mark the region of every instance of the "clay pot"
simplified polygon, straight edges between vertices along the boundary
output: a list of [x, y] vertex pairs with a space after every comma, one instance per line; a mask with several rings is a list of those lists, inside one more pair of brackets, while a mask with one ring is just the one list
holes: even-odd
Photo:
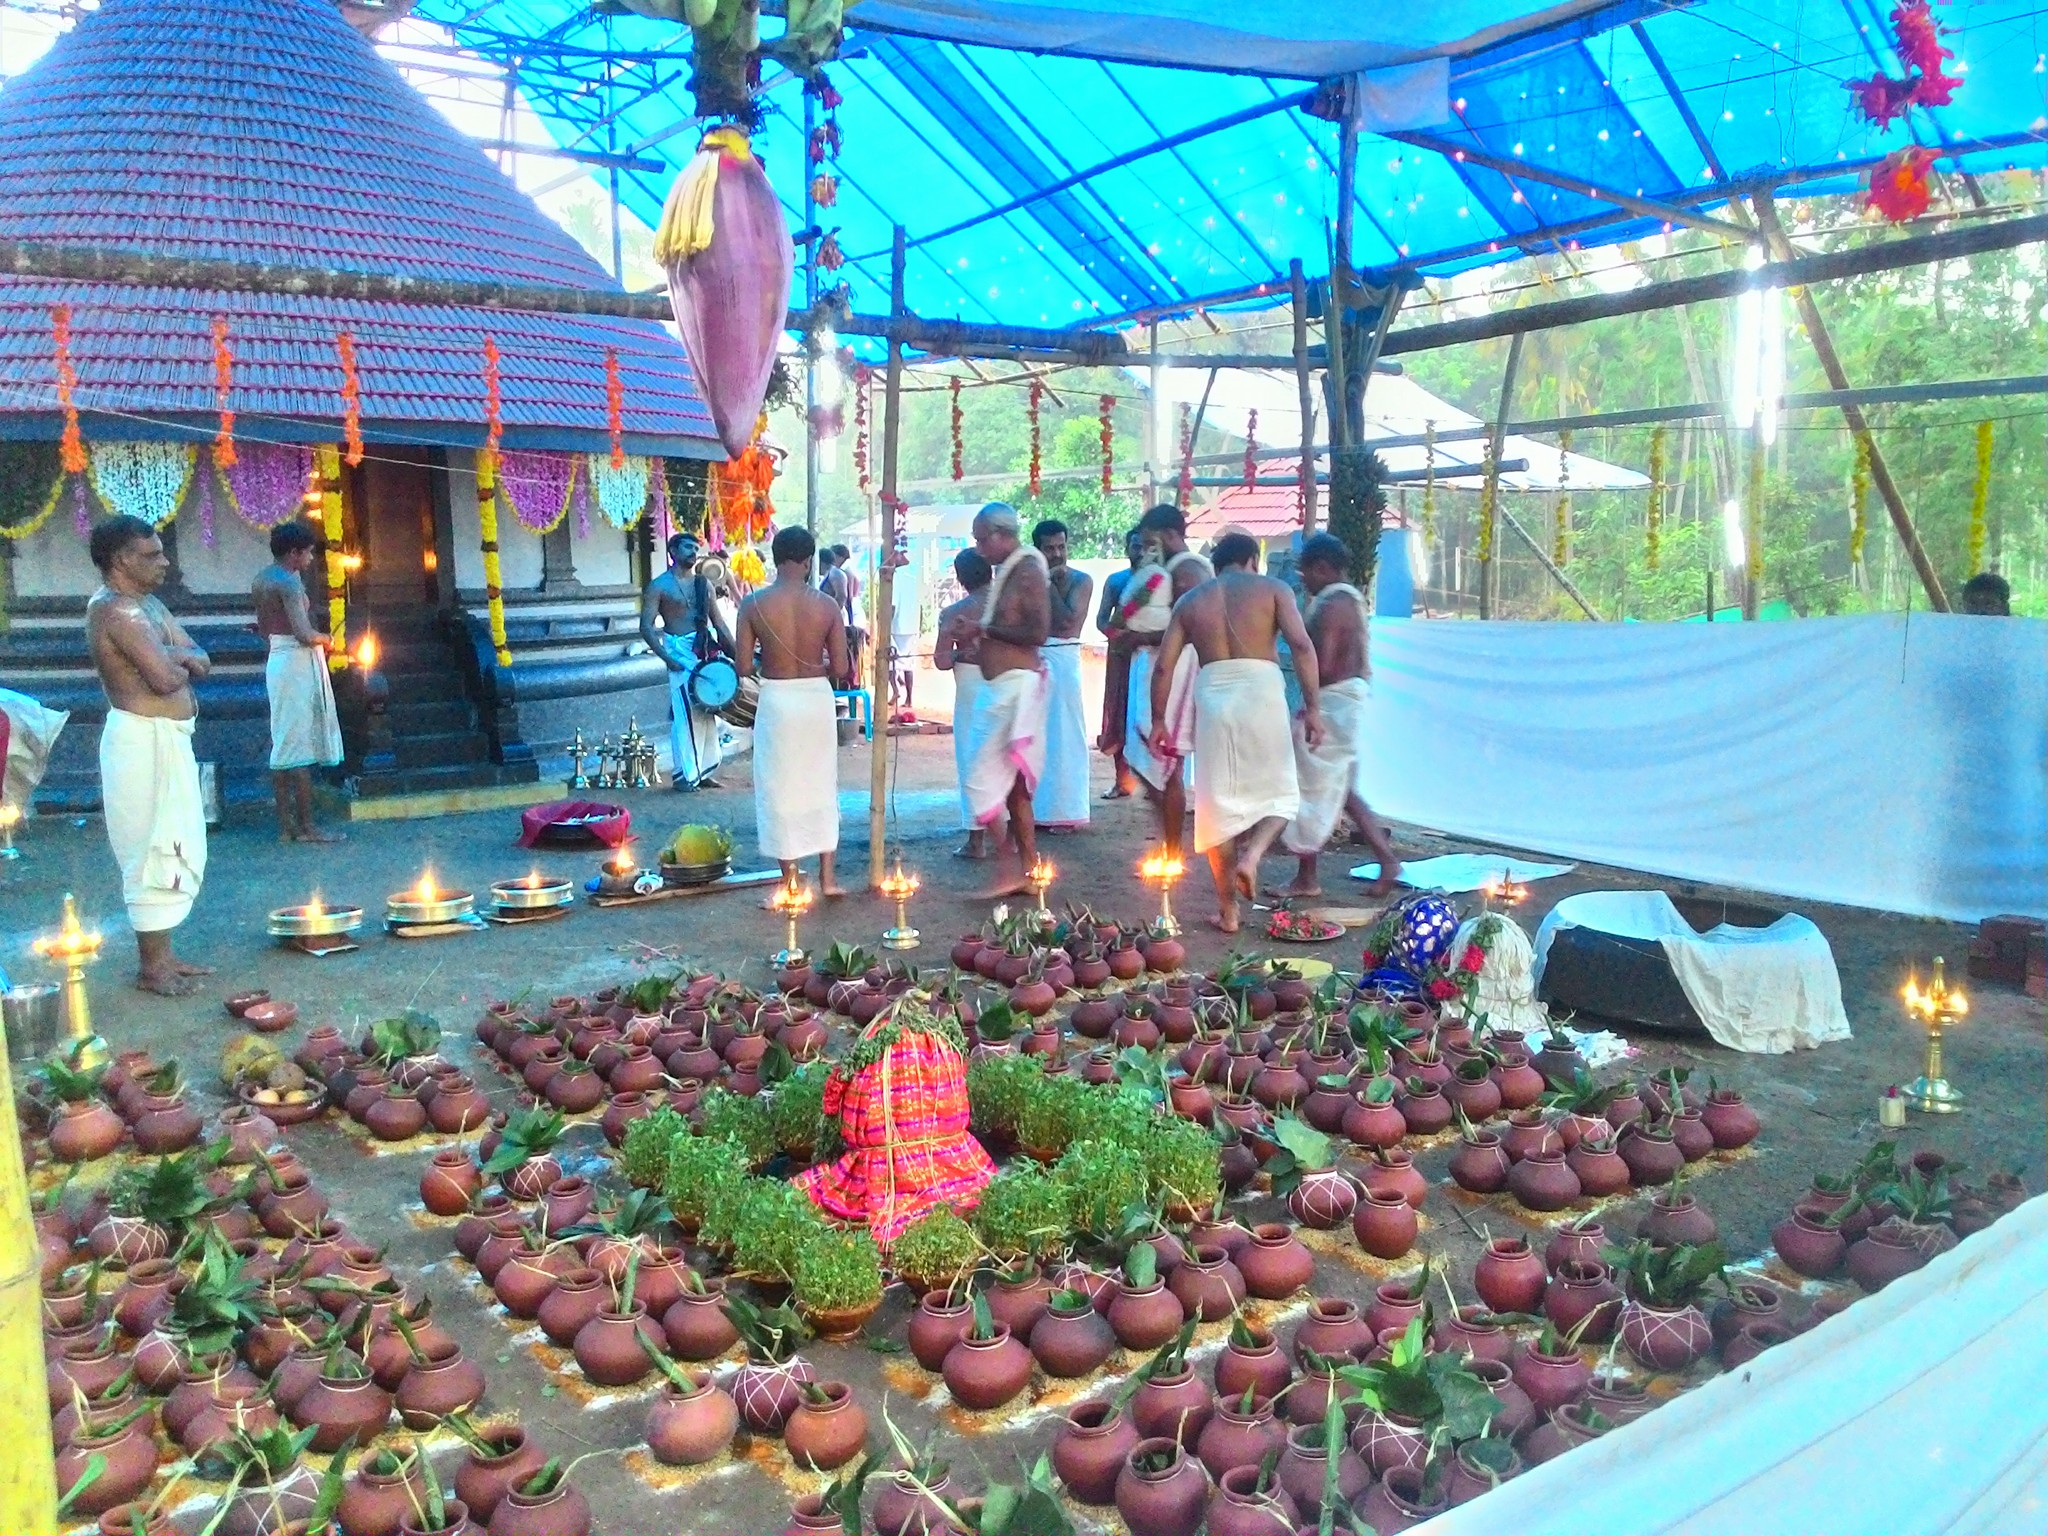
[[1014, 1336], [1020, 1340], [1028, 1338], [1037, 1322], [1046, 1312], [1053, 1289], [1052, 1283], [1038, 1267], [1032, 1266], [1027, 1272], [1020, 1274], [1000, 1274], [985, 1296], [992, 1321], [1009, 1328]]
[[487, 1526], [487, 1536], [589, 1536], [592, 1518], [588, 1503], [576, 1489], [562, 1482], [548, 1495], [527, 1495], [516, 1490], [508, 1491], [495, 1510]]
[[1620, 1155], [1628, 1167], [1634, 1183], [1644, 1186], [1665, 1185], [1685, 1163], [1685, 1156], [1674, 1140], [1672, 1131], [1659, 1126], [1637, 1126], [1630, 1127], [1619, 1142]]
[[1421, 1472], [1413, 1468], [1399, 1468], [1368, 1490], [1357, 1507], [1358, 1518], [1381, 1536], [1395, 1536], [1442, 1513], [1448, 1506], [1446, 1493], [1429, 1494], [1425, 1491]]
[[1301, 1512], [1292, 1495], [1276, 1480], [1262, 1488], [1258, 1466], [1234, 1468], [1223, 1476], [1211, 1500], [1205, 1526], [1208, 1536], [1292, 1536]]
[[79, 1163], [107, 1156], [118, 1147], [126, 1134], [126, 1127], [118, 1114], [102, 1100], [95, 1098], [81, 1102], [61, 1104], [48, 1133], [52, 1156], [61, 1162]]
[[1087, 1401], [1070, 1410], [1051, 1451], [1053, 1467], [1071, 1497], [1084, 1504], [1104, 1506], [1114, 1502], [1118, 1480], [1129, 1455], [1140, 1441], [1140, 1434], [1128, 1416], [1108, 1402]]
[[1486, 1439], [1489, 1446], [1496, 1447], [1504, 1465], [1496, 1469], [1491, 1463], [1481, 1461], [1474, 1441], [1460, 1446], [1454, 1456], [1445, 1489], [1447, 1503], [1452, 1507], [1468, 1503], [1524, 1470], [1524, 1462], [1505, 1437], [1491, 1432]]
[[1603, 1375], [1596, 1373], [1585, 1393], [1583, 1402], [1617, 1426], [1630, 1422], [1648, 1413], [1655, 1404], [1641, 1384], [1620, 1375]]
[[591, 1383], [606, 1387], [624, 1387], [640, 1382], [654, 1367], [648, 1351], [661, 1349], [664, 1341], [658, 1327], [647, 1319], [645, 1307], [637, 1300], [622, 1311], [603, 1309], [579, 1330], [572, 1347], [578, 1365]]
[[1238, 1267], [1220, 1246], [1198, 1244], [1184, 1263], [1176, 1267], [1168, 1281], [1169, 1288], [1182, 1305], [1184, 1316], [1198, 1316], [1202, 1322], [1215, 1322], [1228, 1317], [1239, 1308], [1246, 1295], [1244, 1279]]
[[510, 1487], [522, 1485], [541, 1469], [548, 1458], [539, 1447], [530, 1442], [524, 1430], [512, 1425], [487, 1432], [483, 1439], [496, 1450], [492, 1455], [480, 1455], [471, 1448], [454, 1476], [454, 1491], [476, 1520], [487, 1523]]
[[1380, 1194], [1368, 1189], [1356, 1205], [1352, 1220], [1354, 1234], [1364, 1251], [1377, 1258], [1388, 1260], [1399, 1258], [1411, 1250], [1419, 1230], [1417, 1211], [1402, 1194], [1396, 1191]]
[[1164, 1282], [1156, 1280], [1142, 1288], [1119, 1280], [1116, 1295], [1108, 1308], [1107, 1319], [1120, 1344], [1127, 1349], [1140, 1352], [1155, 1350], [1172, 1338], [1185, 1320], [1185, 1312], [1178, 1297], [1167, 1290]]
[[1420, 1136], [1432, 1135], [1447, 1128], [1454, 1118], [1454, 1109], [1439, 1084], [1418, 1075], [1407, 1080], [1396, 1094], [1396, 1105], [1403, 1118], [1409, 1133]]
[[1497, 1133], [1475, 1129], [1467, 1133], [1450, 1158], [1449, 1171], [1453, 1180], [1462, 1188], [1472, 1193], [1491, 1194], [1506, 1188], [1512, 1164]]
[[1560, 1352], [1554, 1355], [1541, 1351], [1540, 1340], [1531, 1342], [1510, 1362], [1513, 1379], [1540, 1413], [1546, 1413], [1579, 1399], [1591, 1379], [1591, 1372], [1576, 1351], [1560, 1344]]
[[736, 1372], [729, 1387], [747, 1428], [758, 1434], [779, 1434], [802, 1399], [802, 1384], [816, 1379], [814, 1367], [802, 1359], [793, 1359], [782, 1364], [762, 1365], [749, 1361]]
[[1428, 1444], [1419, 1421], [1405, 1416], [1368, 1409], [1360, 1419], [1351, 1437], [1351, 1445], [1377, 1477], [1384, 1479], [1392, 1472], [1421, 1467]]
[[1391, 1280], [1377, 1285], [1373, 1299], [1366, 1310], [1365, 1319], [1374, 1339], [1390, 1331], [1404, 1329], [1410, 1321], [1421, 1316], [1425, 1302], [1421, 1289], [1423, 1279], [1419, 1277]]
[[1567, 1165], [1561, 1152], [1541, 1151], [1532, 1153], [1515, 1164], [1509, 1174], [1508, 1189], [1523, 1206], [1535, 1211], [1552, 1211], [1562, 1209], [1580, 1197], [1579, 1179]]
[[1688, 1108], [1672, 1116], [1670, 1124], [1672, 1138], [1687, 1162], [1699, 1161], [1714, 1150], [1716, 1145], [1712, 1133], [1706, 1125], [1699, 1108]]
[[395, 1403], [403, 1423], [411, 1430], [424, 1431], [436, 1427], [452, 1413], [469, 1410], [484, 1397], [485, 1377], [481, 1367], [464, 1356], [459, 1346], [449, 1341], [435, 1345], [421, 1344], [424, 1361], [415, 1361], [395, 1392]]
[[1846, 1250], [1847, 1275], [1865, 1292], [1876, 1293], [1896, 1279], [1925, 1265], [1933, 1255], [1903, 1224], [1887, 1221], [1872, 1226]]
[[1827, 1225], [1828, 1213], [1816, 1205], [1800, 1204], [1786, 1221], [1779, 1223], [1772, 1231], [1773, 1243], [1781, 1259], [1796, 1272], [1810, 1278], [1828, 1278], [1840, 1270], [1846, 1255], [1847, 1245], [1840, 1232]]
[[82, 1394], [88, 1399], [97, 1399], [129, 1368], [130, 1359], [109, 1341], [91, 1332], [67, 1343], [46, 1365], [46, 1384], [49, 1396], [49, 1407], [52, 1413], [74, 1400], [74, 1394]]
[[1361, 1091], [1346, 1108], [1341, 1125], [1342, 1133], [1355, 1144], [1368, 1147], [1393, 1147], [1407, 1134], [1407, 1123], [1399, 1108], [1391, 1102], [1375, 1103], [1366, 1099]]
[[1631, 1172], [1612, 1141], [1605, 1138], [1583, 1137], [1566, 1153], [1566, 1162], [1580, 1182], [1582, 1196], [1595, 1199], [1621, 1193], [1631, 1186]]
[[662, 1314], [661, 1327], [667, 1338], [670, 1353], [680, 1360], [699, 1361], [717, 1359], [738, 1341], [738, 1333], [722, 1310], [725, 1299], [725, 1285], [721, 1279], [702, 1280], [702, 1292], [683, 1290]]
[[1622, 1294], [1607, 1265], [1598, 1261], [1572, 1260], [1561, 1267], [1543, 1296], [1543, 1313], [1561, 1334], [1568, 1334], [1590, 1317], [1579, 1337], [1584, 1344], [1602, 1344], [1612, 1338], [1618, 1326]]
[[934, 1289], [925, 1294], [908, 1325], [908, 1343], [913, 1356], [924, 1369], [935, 1374], [940, 1372], [951, 1349], [971, 1328], [973, 1321], [971, 1303], [964, 1293]]
[[[1319, 1425], [1292, 1427], [1274, 1471], [1278, 1481], [1300, 1511], [1312, 1513], [1321, 1508], [1327, 1482], [1328, 1460], [1323, 1428]], [[1347, 1444], [1340, 1452], [1337, 1473], [1337, 1495], [1347, 1505], [1355, 1504], [1372, 1482], [1372, 1473]]]
[[1521, 1453], [1529, 1465], [1541, 1465], [1606, 1432], [1611, 1425], [1599, 1425], [1593, 1419], [1591, 1405], [1582, 1401], [1564, 1406], [1552, 1412], [1523, 1438]]
[[1632, 1300], [1625, 1301], [1620, 1321], [1620, 1338], [1633, 1356], [1654, 1371], [1679, 1372], [1706, 1353], [1712, 1344], [1712, 1333], [1706, 1318], [1696, 1307], [1660, 1308]]
[[1722, 1368], [1729, 1371], [1737, 1370], [1770, 1347], [1789, 1341], [1793, 1334], [1791, 1328], [1779, 1322], [1760, 1321], [1745, 1323], [1721, 1349]]
[[548, 1187], [542, 1198], [542, 1209], [546, 1218], [546, 1230], [550, 1233], [558, 1233], [581, 1222], [589, 1215], [595, 1204], [595, 1189], [587, 1178], [578, 1175], [555, 1179]]
[[505, 1218], [516, 1218], [518, 1213], [509, 1197], [498, 1191], [473, 1198], [471, 1210], [458, 1221], [452, 1237], [452, 1244], [462, 1256], [474, 1263], [480, 1249], [492, 1233], [494, 1223]]
[[1566, 1150], [1562, 1139], [1547, 1115], [1538, 1110], [1531, 1109], [1513, 1113], [1508, 1119], [1508, 1128], [1503, 1137], [1503, 1147], [1512, 1161], [1519, 1162], [1533, 1154], [1552, 1151], [1561, 1154]]
[[1210, 1388], [1188, 1367], [1175, 1372], [1155, 1374], [1140, 1387], [1130, 1402], [1130, 1415], [1141, 1437], [1171, 1439], [1192, 1449], [1213, 1412], [1214, 1400]]
[[1639, 1235], [1660, 1246], [1703, 1245], [1714, 1241], [1718, 1234], [1717, 1224], [1696, 1202], [1690, 1194], [1662, 1193], [1653, 1198], [1650, 1209], [1639, 1224]]
[[738, 1409], [731, 1397], [714, 1383], [708, 1369], [686, 1373], [692, 1385], [687, 1389], [666, 1381], [660, 1395], [650, 1407], [646, 1422], [645, 1439], [656, 1461], [675, 1466], [698, 1465], [716, 1458], [730, 1443], [739, 1425]]
[[421, 1177], [419, 1187], [423, 1205], [432, 1214], [443, 1217], [453, 1217], [463, 1215], [482, 1188], [482, 1176], [467, 1152], [460, 1147], [449, 1147], [436, 1152]]
[[490, 1104], [469, 1076], [458, 1073], [443, 1079], [428, 1106], [428, 1119], [434, 1130], [445, 1135], [459, 1134], [481, 1127], [490, 1117]]
[[1709, 1324], [1716, 1346], [1724, 1349], [1744, 1327], [1752, 1324], [1783, 1325], [1786, 1321], [1782, 1295], [1775, 1287], [1758, 1283], [1742, 1283], [1732, 1286], [1728, 1295], [1714, 1306], [1709, 1315]]
[[407, 1453], [395, 1471], [378, 1472], [367, 1462], [359, 1466], [345, 1483], [336, 1518], [345, 1536], [398, 1536], [400, 1525], [417, 1503], [423, 1507], [428, 1497], [424, 1478], [434, 1475], [430, 1469], [423, 1472], [417, 1454]]
[[910, 1481], [906, 1474], [898, 1472], [884, 1479], [870, 1515], [877, 1536], [950, 1536], [956, 1529], [947, 1514], [956, 1499], [949, 1473], [921, 1487]]
[[1313, 1280], [1314, 1257], [1292, 1230], [1283, 1224], [1269, 1223], [1254, 1228], [1251, 1241], [1239, 1256], [1237, 1266], [1242, 1274], [1247, 1295], [1267, 1300], [1281, 1300], [1293, 1295]]
[[1303, 1224], [1318, 1230], [1332, 1230], [1351, 1217], [1359, 1197], [1358, 1188], [1346, 1174], [1334, 1168], [1304, 1172], [1299, 1184], [1288, 1196], [1289, 1211]]
[[55, 1483], [60, 1495], [73, 1491], [96, 1456], [105, 1459], [105, 1466], [95, 1481], [78, 1493], [68, 1508], [73, 1517], [95, 1516], [135, 1499], [148, 1488], [158, 1465], [157, 1447], [140, 1420], [110, 1434], [80, 1436], [58, 1450], [55, 1459]]
[[1482, 1308], [1467, 1306], [1438, 1318], [1431, 1333], [1432, 1342], [1439, 1351], [1458, 1357], [1506, 1364], [1512, 1356], [1512, 1342], [1504, 1327]]
[[1428, 1182], [1414, 1166], [1412, 1153], [1397, 1149], [1386, 1149], [1375, 1153], [1371, 1159], [1362, 1165], [1362, 1183], [1367, 1192], [1376, 1194], [1399, 1193], [1412, 1206], [1419, 1210], [1427, 1195]]
[[1283, 1416], [1294, 1425], [1319, 1427], [1323, 1424], [1334, 1385], [1335, 1362], [1312, 1363], [1298, 1360], [1301, 1373], [1293, 1382], [1283, 1401]]
[[1253, 1324], [1246, 1323], [1254, 1342], [1244, 1345], [1228, 1339], [1216, 1363], [1214, 1374], [1218, 1394], [1236, 1400], [1249, 1388], [1258, 1396], [1279, 1400], [1294, 1376], [1287, 1358], [1271, 1334]]
[[1699, 1113], [1717, 1148], [1737, 1149], [1753, 1141], [1760, 1131], [1760, 1120], [1738, 1091], [1730, 1090], [1712, 1090]]
[[508, 1313], [522, 1321], [536, 1318], [541, 1305], [557, 1286], [561, 1275], [574, 1266], [574, 1252], [553, 1247], [536, 1253], [523, 1247], [507, 1258], [491, 1281], [493, 1290]]
[[1500, 1046], [1499, 1059], [1492, 1073], [1493, 1080], [1500, 1094], [1500, 1108], [1510, 1112], [1524, 1110], [1536, 1104], [1548, 1086], [1541, 1073], [1533, 1066], [1525, 1050]]
[[986, 1340], [963, 1335], [948, 1352], [941, 1371], [954, 1400], [974, 1411], [990, 1411], [1010, 1401], [1028, 1385], [1033, 1362], [1030, 1350], [1014, 1338], [1006, 1326], [995, 1324]]
[[361, 1117], [366, 1128], [377, 1138], [384, 1141], [402, 1141], [420, 1133], [425, 1127], [427, 1119], [426, 1109], [413, 1094], [394, 1083], [387, 1086], [382, 1093], [368, 1104]]
[[1475, 1266], [1474, 1285], [1485, 1304], [1496, 1313], [1534, 1313], [1541, 1305], [1548, 1276], [1542, 1260], [1522, 1237], [1493, 1238]]
[[316, 1428], [310, 1449], [330, 1455], [351, 1439], [363, 1445], [383, 1431], [392, 1414], [393, 1396], [371, 1379], [321, 1375], [299, 1396], [288, 1416], [301, 1428]]
[[1370, 1345], [1374, 1337], [1373, 1331], [1355, 1303], [1345, 1299], [1318, 1297], [1311, 1300], [1307, 1313], [1296, 1332], [1292, 1347], [1298, 1359], [1305, 1349], [1328, 1358], [1341, 1358]]
[[113, 1313], [114, 1320], [132, 1337], [139, 1339], [153, 1330], [168, 1313], [177, 1290], [182, 1288], [183, 1277], [175, 1263], [168, 1259], [151, 1259], [131, 1266], [117, 1292]]
[[1512, 1441], [1538, 1420], [1538, 1411], [1515, 1380], [1508, 1360], [1484, 1359], [1468, 1361], [1468, 1368], [1486, 1387], [1500, 1405], [1500, 1409], [1490, 1421], [1488, 1433]]
[[1089, 1304], [1074, 1312], [1051, 1308], [1039, 1318], [1030, 1335], [1029, 1344], [1032, 1355], [1049, 1376], [1068, 1379], [1086, 1376], [1103, 1365], [1118, 1347], [1115, 1335], [1107, 1321]]
[[557, 1348], [571, 1349], [579, 1330], [610, 1303], [612, 1292], [604, 1277], [588, 1267], [568, 1269], [541, 1302], [535, 1315], [544, 1333]]
[[1249, 1411], [1242, 1410], [1242, 1397], [1227, 1399], [1219, 1396], [1213, 1402], [1212, 1411], [1195, 1444], [1194, 1451], [1212, 1477], [1220, 1479], [1233, 1468], [1256, 1468], [1267, 1454], [1285, 1449], [1285, 1429], [1276, 1421], [1271, 1400], [1255, 1397]]
[[529, 1159], [502, 1175], [500, 1179], [501, 1186], [514, 1200], [527, 1201], [538, 1200], [543, 1196], [547, 1188], [562, 1176], [560, 1165], [553, 1156], [542, 1156]]
[[184, 1150], [198, 1141], [204, 1128], [203, 1117], [180, 1095], [144, 1095], [131, 1123], [131, 1133], [138, 1150], [152, 1156]]
[[169, 1237], [161, 1228], [143, 1218], [107, 1215], [92, 1226], [88, 1234], [88, 1246], [94, 1257], [104, 1260], [114, 1260], [130, 1267], [147, 1259], [164, 1257], [169, 1249]]
[[1116, 1484], [1114, 1503], [1131, 1536], [1193, 1536], [1202, 1521], [1209, 1495], [1208, 1478], [1201, 1465], [1184, 1454], [1179, 1445], [1171, 1440], [1147, 1439], [1135, 1446], [1127, 1457]]
[[808, 1391], [785, 1427], [784, 1439], [792, 1459], [799, 1468], [827, 1471], [851, 1461], [865, 1449], [868, 1427], [865, 1413], [852, 1397], [851, 1388], [842, 1382], [822, 1382], [814, 1389], [827, 1399], [821, 1403]]

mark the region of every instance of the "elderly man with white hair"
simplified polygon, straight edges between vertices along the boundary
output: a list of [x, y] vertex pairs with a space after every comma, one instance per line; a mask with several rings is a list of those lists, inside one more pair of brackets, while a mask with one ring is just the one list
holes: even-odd
[[986, 827], [1007, 814], [1016, 845], [1006, 853], [991, 895], [1015, 894], [1029, 889], [1025, 876], [1037, 861], [1032, 796], [1044, 769], [1050, 680], [1040, 651], [1050, 630], [1050, 588], [1047, 564], [1039, 550], [1021, 542], [1019, 516], [1007, 503], [989, 503], [977, 514], [972, 527], [975, 548], [994, 571], [975, 631], [984, 682], [965, 721], [955, 725], [966, 733], [964, 791], [975, 824]]

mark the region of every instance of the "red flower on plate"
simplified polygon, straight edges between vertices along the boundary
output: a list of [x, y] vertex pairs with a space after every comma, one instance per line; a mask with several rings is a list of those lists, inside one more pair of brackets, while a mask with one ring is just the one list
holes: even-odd
[[1458, 985], [1446, 977], [1436, 977], [1427, 984], [1427, 991], [1432, 998], [1440, 1001], [1449, 1000], [1458, 994]]

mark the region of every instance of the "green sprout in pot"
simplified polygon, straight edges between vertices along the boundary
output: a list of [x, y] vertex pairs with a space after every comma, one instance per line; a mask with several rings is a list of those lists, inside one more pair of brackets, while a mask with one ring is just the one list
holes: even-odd
[[208, 1191], [202, 1152], [196, 1151], [158, 1157], [142, 1163], [132, 1163], [119, 1170], [107, 1186], [109, 1212], [146, 1221], [164, 1230], [174, 1250], [181, 1246], [197, 1220], [226, 1204]]
[[71, 1104], [91, 1102], [99, 1096], [101, 1082], [107, 1070], [106, 1064], [83, 1070], [65, 1061], [61, 1052], [55, 1052], [36, 1064], [29, 1073], [31, 1081], [40, 1083], [52, 1098], [61, 1103]]
[[1042, 1453], [1026, 1471], [1024, 1483], [993, 1482], [985, 1489], [973, 1528], [974, 1536], [1074, 1536], [1075, 1527], [1057, 1485], [1049, 1454]]
[[855, 1313], [870, 1310], [881, 1302], [883, 1275], [880, 1255], [868, 1233], [822, 1228], [808, 1238], [798, 1252], [792, 1276], [793, 1297], [801, 1310], [813, 1316]]
[[1208, 1128], [1182, 1116], [1163, 1117], [1140, 1145], [1150, 1198], [1165, 1205], [1177, 1219], [1192, 1219], [1210, 1209], [1222, 1193], [1221, 1144]]
[[1053, 1168], [1053, 1177], [1064, 1192], [1070, 1225], [1084, 1234], [1100, 1237], [1110, 1232], [1128, 1206], [1146, 1201], [1148, 1189], [1144, 1158], [1134, 1146], [1104, 1140], [1092, 1139], [1073, 1143]]
[[1017, 1138], [1020, 1145], [1034, 1156], [1048, 1162], [1056, 1159], [1081, 1133], [1083, 1118], [1088, 1113], [1089, 1086], [1071, 1075], [1046, 1076], [1042, 1073], [1027, 1089], [1017, 1119]]
[[985, 1056], [969, 1063], [967, 1078], [971, 1128], [979, 1138], [1003, 1145], [1017, 1139], [1019, 1116], [1034, 1085], [1046, 1077], [1036, 1058], [1016, 1055]]
[[806, 1244], [826, 1228], [822, 1217], [810, 1200], [793, 1185], [770, 1179], [752, 1179], [732, 1220], [733, 1271], [770, 1284], [793, 1281], [796, 1260]]
[[699, 1108], [701, 1135], [711, 1139], [728, 1141], [738, 1148], [750, 1169], [759, 1169], [765, 1166], [779, 1149], [767, 1105], [761, 1097], [740, 1095], [716, 1085], [704, 1093]]
[[1551, 1080], [1553, 1086], [1538, 1099], [1540, 1106], [1557, 1114], [1581, 1116], [1590, 1119], [1600, 1119], [1611, 1102], [1622, 1094], [1624, 1084], [1599, 1085], [1583, 1067], [1574, 1072], [1569, 1081]]
[[990, 1045], [1000, 1045], [1009, 1041], [1023, 1028], [1028, 1028], [1006, 999], [1000, 999], [980, 1009], [975, 1018], [975, 1033], [979, 1040]]
[[1034, 1166], [1020, 1166], [999, 1173], [984, 1189], [973, 1219], [982, 1240], [992, 1252], [1006, 1259], [1024, 1256], [1047, 1258], [1065, 1246], [1069, 1225], [1065, 1191], [1047, 1172]]
[[676, 1221], [693, 1229], [707, 1222], [709, 1205], [714, 1198], [734, 1195], [748, 1180], [748, 1167], [742, 1150], [726, 1140], [685, 1133], [674, 1138], [670, 1145], [660, 1186]]
[[812, 1332], [801, 1316], [785, 1305], [764, 1306], [729, 1292], [721, 1309], [739, 1335], [751, 1364], [762, 1367], [785, 1365], [794, 1357], [797, 1350], [812, 1337]]
[[1172, 1337], [1139, 1366], [1117, 1390], [1112, 1400], [1119, 1410], [1127, 1409], [1142, 1387], [1153, 1380], [1172, 1380], [1188, 1371], [1187, 1352], [1193, 1341], [1198, 1319], [1188, 1319]]
[[824, 1139], [826, 1120], [823, 1103], [829, 1064], [814, 1062], [791, 1070], [774, 1088], [768, 1099], [768, 1117], [774, 1139], [783, 1152], [796, 1159], [807, 1159], [815, 1153]]
[[517, 1109], [510, 1114], [498, 1145], [480, 1170], [486, 1178], [508, 1173], [531, 1160], [549, 1155], [564, 1135], [565, 1121], [560, 1111], [536, 1106]]
[[821, 973], [837, 980], [859, 980], [878, 964], [875, 955], [858, 945], [834, 941], [817, 967]]
[[1640, 1238], [1624, 1247], [1606, 1246], [1602, 1257], [1624, 1281], [1628, 1293], [1637, 1303], [1665, 1310], [1701, 1305], [1710, 1290], [1727, 1291], [1725, 1248], [1718, 1241], [1699, 1246], [1684, 1244], [1668, 1248], [1660, 1247]]
[[265, 1299], [264, 1288], [247, 1273], [245, 1261], [213, 1230], [203, 1232], [198, 1268], [174, 1295], [167, 1318], [168, 1327], [184, 1335], [192, 1352], [203, 1356], [238, 1347], [248, 1331], [275, 1314]]
[[407, 1009], [400, 1015], [375, 1021], [370, 1027], [365, 1044], [365, 1053], [387, 1069], [410, 1057], [428, 1055], [439, 1049], [443, 1034], [440, 1024], [434, 1016], [415, 1009]]
[[918, 1219], [900, 1234], [890, 1249], [890, 1263], [895, 1272], [909, 1284], [928, 1289], [948, 1289], [973, 1268], [981, 1254], [981, 1245], [971, 1226], [950, 1207], [937, 1207]]
[[662, 1183], [672, 1145], [676, 1139], [688, 1133], [688, 1122], [671, 1106], [664, 1104], [653, 1111], [630, 1122], [625, 1129], [617, 1160], [621, 1172], [630, 1183], [642, 1188], [658, 1189]]

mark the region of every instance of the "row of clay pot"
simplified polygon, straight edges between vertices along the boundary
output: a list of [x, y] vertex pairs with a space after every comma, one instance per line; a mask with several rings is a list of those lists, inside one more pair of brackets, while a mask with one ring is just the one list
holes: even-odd
[[58, 1162], [80, 1163], [108, 1156], [127, 1141], [146, 1156], [180, 1152], [198, 1143], [204, 1130], [204, 1117], [191, 1105], [182, 1087], [168, 1093], [153, 1092], [145, 1079], [158, 1069], [146, 1050], [122, 1052], [102, 1075], [97, 1096], [56, 1105], [45, 1132], [51, 1157]]

